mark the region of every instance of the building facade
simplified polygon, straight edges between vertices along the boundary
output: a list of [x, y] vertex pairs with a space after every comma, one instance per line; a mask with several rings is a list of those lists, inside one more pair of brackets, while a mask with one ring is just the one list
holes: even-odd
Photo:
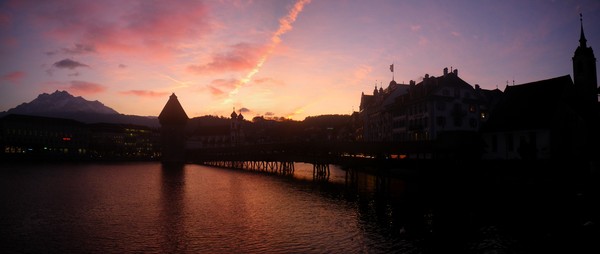
[[435, 141], [441, 133], [461, 131], [477, 132], [483, 122], [489, 118], [490, 110], [495, 104], [502, 92], [498, 90], [484, 90], [477, 85], [473, 87], [458, 76], [458, 70], [449, 71], [445, 68], [442, 75], [438, 77], [430, 76], [426, 74], [421, 82], [410, 81], [409, 84], [398, 84], [392, 81], [386, 89], [375, 89], [372, 95], [362, 94], [359, 116], [363, 123], [361, 127], [364, 141], [379, 142]]

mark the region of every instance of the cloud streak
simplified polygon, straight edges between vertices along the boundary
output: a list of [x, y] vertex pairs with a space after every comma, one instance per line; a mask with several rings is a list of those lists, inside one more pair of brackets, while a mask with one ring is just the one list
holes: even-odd
[[92, 45], [88, 45], [80, 44], [76, 43], [73, 47], [69, 48], [62, 48], [58, 50], [45, 53], [50, 56], [55, 55], [60, 53], [68, 55], [79, 55], [92, 53], [96, 53], [96, 48]]
[[231, 97], [238, 93], [240, 88], [244, 85], [251, 81], [253, 76], [258, 73], [268, 57], [272, 54], [273, 50], [281, 43], [281, 36], [293, 29], [293, 23], [294, 23], [306, 4], [310, 3], [310, 0], [298, 0], [294, 5], [288, 13], [288, 14], [279, 20], [279, 26], [276, 32], [271, 36], [270, 43], [266, 48], [266, 51], [259, 57], [254, 66], [235, 86], [233, 90], [229, 92], [229, 98], [225, 102], [231, 101]]
[[148, 97], [152, 98], [157, 97], [164, 97], [168, 95], [170, 93], [166, 92], [157, 92], [146, 90], [127, 90], [129, 91], [124, 91], [120, 92], [120, 94], [127, 95], [129, 95], [141, 97]]
[[88, 65], [72, 60], [67, 58], [60, 61], [54, 63], [53, 66], [57, 68], [69, 69], [72, 70], [76, 68], [83, 67], [89, 67]]

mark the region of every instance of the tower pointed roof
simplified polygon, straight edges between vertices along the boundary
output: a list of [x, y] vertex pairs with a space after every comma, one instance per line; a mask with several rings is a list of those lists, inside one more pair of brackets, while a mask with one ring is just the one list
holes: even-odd
[[582, 15], [580, 12], [580, 19], [581, 27], [579, 43], [580, 41], [580, 47], [585, 48], [587, 48], [587, 43], [586, 45], [587, 40], [586, 40], [583, 27]]
[[176, 95], [173, 93], [169, 98], [163, 109], [158, 117], [161, 125], [168, 124], [186, 124], [189, 119], [183, 108], [178, 100]]

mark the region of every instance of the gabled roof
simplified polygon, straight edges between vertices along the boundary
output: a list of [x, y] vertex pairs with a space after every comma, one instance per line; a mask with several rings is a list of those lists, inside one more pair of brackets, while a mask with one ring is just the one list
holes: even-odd
[[398, 98], [398, 97], [408, 93], [408, 90], [410, 86], [406, 84], [397, 84], [394, 86], [394, 90], [387, 96], [383, 102], [383, 105], [386, 106], [390, 105], [394, 103], [396, 98]]
[[172, 124], [181, 125], [186, 124], [189, 119], [183, 108], [178, 100], [176, 95], [173, 93], [169, 98], [163, 109], [158, 117], [161, 125], [168, 124]]
[[[435, 79], [430, 81], [434, 81], [435, 88], [430, 91], [428, 91], [428, 94], [439, 88], [444, 88], [442, 87], [451, 88], [458, 88], [473, 89], [473, 86], [472, 86], [468, 83], [453, 73], [449, 73], [444, 76], [434, 77], [428, 79]], [[421, 86], [428, 81], [423, 81], [416, 85]]]
[[542, 129], [546, 129], [550, 128], [555, 115], [561, 108], [570, 104], [569, 98], [570, 92], [574, 87], [570, 75], [566, 75], [558, 77], [514, 86], [506, 87], [504, 94], [494, 110], [492, 112], [488, 121], [483, 127], [483, 131]]

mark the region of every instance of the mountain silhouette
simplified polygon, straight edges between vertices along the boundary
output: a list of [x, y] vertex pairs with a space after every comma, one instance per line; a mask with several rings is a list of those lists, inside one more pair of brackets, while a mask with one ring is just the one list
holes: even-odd
[[7, 111], [7, 113], [18, 114], [43, 114], [48, 113], [50, 114], [59, 112], [64, 113], [68, 112], [73, 113], [79, 112], [86, 113], [109, 114], [120, 114], [112, 108], [106, 106], [98, 101], [89, 101], [81, 97], [82, 96], [75, 97], [66, 91], [58, 91], [58, 90], [51, 94], [44, 93], [37, 96], [37, 98], [28, 103], [23, 103], [20, 105]]
[[85, 99], [80, 96], [75, 97], [66, 91], [57, 91], [51, 94], [45, 93], [38, 95], [38, 97], [30, 102], [21, 104], [16, 107], [0, 113], [0, 117], [10, 114], [28, 115], [50, 117], [64, 118], [71, 119], [86, 123], [107, 123], [130, 124], [141, 125], [151, 127], [158, 127], [159, 123], [157, 117], [150, 117], [131, 115], [124, 115], [98, 101], [90, 101]]

